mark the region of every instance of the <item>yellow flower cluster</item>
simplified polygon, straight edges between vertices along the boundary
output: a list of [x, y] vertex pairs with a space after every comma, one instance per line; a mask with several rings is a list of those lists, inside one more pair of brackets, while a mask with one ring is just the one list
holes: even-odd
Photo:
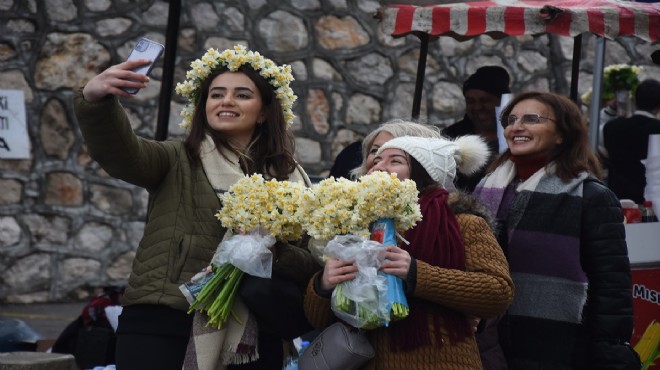
[[337, 179], [331, 178], [324, 180], [313, 186], [303, 199], [304, 203], [301, 209], [307, 214], [302, 219], [304, 227], [308, 234], [318, 239], [330, 239], [336, 235], [347, 234], [355, 234], [369, 237], [369, 224], [381, 218], [393, 218], [397, 232], [403, 232], [414, 226], [422, 217], [418, 202], [418, 193], [415, 182], [411, 180], [400, 181], [396, 175], [383, 172], [376, 172], [363, 176], [356, 182], [341, 178]]
[[298, 208], [302, 201], [306, 187], [302, 184], [297, 182], [271, 180], [267, 181], [259, 174], [243, 177], [228, 189], [221, 197], [223, 208], [215, 215], [221, 222], [223, 226], [236, 232], [247, 232], [261, 228], [265, 229], [269, 234], [280, 240], [296, 240], [302, 237], [303, 231], [299, 218]]
[[371, 174], [360, 177], [360, 192], [357, 197], [360, 199], [358, 211], [363, 219], [373, 222], [381, 218], [393, 218], [395, 227], [398, 232], [404, 232], [414, 226], [422, 217], [418, 201], [418, 193], [415, 182], [411, 180], [400, 181], [395, 174], [378, 171]]
[[221, 196], [223, 207], [216, 215], [224, 227], [240, 232], [248, 232], [261, 227], [280, 240], [298, 240], [304, 232], [318, 239], [330, 239], [336, 235], [347, 234], [356, 234], [369, 238], [369, 227], [372, 222], [382, 218], [393, 218], [397, 232], [404, 232], [415, 225], [422, 217], [418, 201], [418, 193], [414, 181], [410, 180], [401, 181], [393, 174], [381, 172], [362, 176], [357, 182], [342, 178], [336, 179], [332, 177], [307, 188], [301, 183], [285, 181], [266, 180], [259, 174], [244, 177], [229, 188], [227, 192]]
[[304, 227], [308, 234], [318, 239], [330, 239], [336, 235], [347, 234], [361, 234], [368, 238], [369, 232], [365, 228], [356, 211], [358, 200], [356, 196], [358, 189], [359, 183], [343, 178], [336, 179], [332, 176], [312, 186], [305, 196], [301, 208], [306, 210], [306, 216], [303, 221], [305, 223]]
[[242, 45], [235, 45], [233, 49], [227, 49], [221, 52], [211, 47], [201, 58], [191, 62], [191, 69], [187, 72], [186, 81], [177, 84], [176, 89], [177, 93], [187, 98], [189, 102], [181, 111], [183, 120], [180, 126], [186, 128], [191, 124], [194, 108], [199, 99], [201, 86], [211, 73], [220, 68], [225, 67], [230, 71], [234, 72], [244, 65], [248, 65], [266, 79], [274, 89], [283, 111], [284, 117], [288, 125], [292, 124], [295, 117], [292, 111], [293, 105], [297, 98], [289, 84], [294, 80], [290, 66], [285, 64], [281, 66], [276, 65], [272, 60], [264, 57], [257, 52], [249, 51]]

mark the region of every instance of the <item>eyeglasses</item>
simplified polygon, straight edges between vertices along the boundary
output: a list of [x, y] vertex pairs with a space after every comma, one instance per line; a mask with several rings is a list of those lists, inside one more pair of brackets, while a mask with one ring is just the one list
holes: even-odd
[[533, 125], [541, 123], [542, 120], [549, 120], [555, 122], [557, 120], [547, 117], [541, 116], [538, 114], [532, 113], [534, 114], [525, 114], [520, 117], [513, 115], [506, 115], [501, 117], [501, 124], [503, 128], [505, 128], [513, 124], [520, 119], [520, 122], [524, 125]]

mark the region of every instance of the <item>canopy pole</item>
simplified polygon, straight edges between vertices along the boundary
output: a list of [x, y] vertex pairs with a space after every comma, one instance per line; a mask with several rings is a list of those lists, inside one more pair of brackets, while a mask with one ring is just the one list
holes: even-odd
[[421, 43], [418, 64], [416, 80], [413, 103], [412, 112], [412, 119], [418, 119], [420, 114], [422, 92], [425, 75], [425, 71], [427, 59], [429, 42], [429, 36], [426, 32], [419, 35]]
[[167, 139], [168, 133], [169, 119], [171, 99], [171, 95], [173, 84], [176, 53], [180, 20], [181, 0], [169, 0], [168, 17], [166, 32], [166, 41], [164, 53], [164, 61], [159, 101], [159, 105], [156, 130], [155, 135], [155, 140], [162, 141]]
[[571, 86], [570, 89], [570, 99], [579, 104], [578, 97], [578, 93], [579, 71], [581, 58], [582, 38], [582, 34], [578, 34], [574, 39], [572, 62]]
[[602, 90], [602, 84], [604, 64], [605, 46], [605, 41], [604, 37], [597, 36], [596, 39], [595, 60], [593, 70], [593, 75], [592, 96], [589, 111], [589, 141], [592, 148], [596, 153], [598, 149], [598, 143], [600, 120], [600, 114]]

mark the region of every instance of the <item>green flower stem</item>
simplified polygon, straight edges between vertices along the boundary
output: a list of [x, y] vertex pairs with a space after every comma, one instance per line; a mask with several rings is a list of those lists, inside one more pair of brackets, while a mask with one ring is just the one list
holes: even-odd
[[356, 318], [358, 322], [362, 323], [359, 327], [363, 329], [373, 329], [382, 326], [385, 322], [379, 315], [370, 308], [367, 307], [361, 303], [353, 301], [343, 294], [343, 283], [339, 283], [335, 289], [334, 304], [337, 309]]
[[236, 292], [244, 274], [244, 272], [230, 264], [225, 264], [219, 267], [212, 266], [214, 275], [205, 285], [200, 292], [195, 301], [189, 308], [188, 314], [196, 310], [206, 313], [209, 317], [207, 326], [212, 326], [219, 329], [226, 323], [230, 314], [236, 318], [236, 316], [232, 311], [232, 306]]
[[220, 282], [223, 280], [230, 269], [224, 265], [219, 268], [212, 265], [213, 276], [209, 280], [200, 291], [195, 300], [191, 305], [187, 313], [191, 313], [195, 310], [200, 308], [204, 306], [208, 303], [209, 297], [215, 296], [216, 291], [220, 286]]
[[392, 318], [393, 320], [397, 320], [402, 319], [408, 316], [409, 312], [409, 308], [405, 305], [402, 304], [398, 302], [396, 302], [392, 304]]

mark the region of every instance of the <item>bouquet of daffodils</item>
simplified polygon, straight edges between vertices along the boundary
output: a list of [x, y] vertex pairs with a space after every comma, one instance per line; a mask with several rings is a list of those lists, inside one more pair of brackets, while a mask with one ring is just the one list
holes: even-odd
[[[633, 92], [640, 83], [639, 76], [643, 69], [643, 67], [624, 64], [614, 64], [608, 66], [603, 69], [603, 89], [601, 95], [603, 100], [610, 100], [615, 98], [617, 90], [623, 90]], [[592, 89], [590, 89], [580, 97], [583, 104], [590, 104], [593, 93]]]
[[[387, 174], [383, 172], [375, 172], [369, 175], [361, 177], [360, 181], [363, 185], [362, 190], [367, 192], [360, 198], [371, 199], [369, 203], [363, 201], [362, 205], [369, 208], [365, 213], [367, 219], [372, 220], [370, 224], [370, 238], [385, 245], [397, 245], [396, 235], [404, 232], [413, 226], [422, 218], [418, 202], [418, 195], [415, 182], [408, 180], [403, 182], [399, 181], [395, 174]], [[391, 321], [405, 318], [408, 314], [408, 304], [403, 289], [403, 281], [394, 275], [378, 272], [386, 277], [387, 285], [387, 310], [390, 314]], [[371, 194], [370, 189], [378, 189], [377, 194]]]
[[603, 73], [603, 98], [607, 100], [614, 98], [617, 90], [634, 91], [640, 82], [638, 75], [642, 71], [642, 67], [623, 64], [613, 64], [615, 65], [610, 65], [604, 68]]
[[399, 180], [396, 175], [383, 172], [375, 172], [361, 177], [357, 182], [342, 178], [336, 179], [331, 177], [315, 184], [304, 193], [303, 203], [299, 209], [301, 215], [297, 218], [303, 220], [303, 227], [309, 235], [318, 239], [330, 239], [337, 235], [350, 234], [369, 236], [371, 223], [383, 217], [393, 218], [397, 232], [404, 232], [414, 226], [421, 218], [421, 212], [417, 202], [418, 194], [414, 180]]
[[243, 177], [228, 189], [221, 197], [223, 207], [216, 215], [223, 226], [234, 233], [220, 244], [208, 268], [196, 275], [190, 283], [182, 285], [181, 290], [191, 303], [188, 313], [198, 310], [206, 313], [209, 317], [208, 325], [219, 328], [228, 320], [236, 292], [244, 273], [269, 279], [272, 272], [272, 254], [269, 248], [278, 240], [286, 241], [299, 239], [303, 233], [302, 225], [298, 220], [298, 206], [302, 203], [305, 185], [295, 182], [270, 180], [266, 182], [260, 174]]
[[[315, 184], [307, 190], [304, 196], [302, 205], [299, 209], [303, 222], [303, 227], [309, 235], [317, 239], [323, 240], [332, 239], [335, 235], [350, 234], [368, 234], [367, 227], [356, 212], [358, 204], [357, 192], [359, 184], [353, 181], [343, 178], [336, 179], [331, 177]], [[302, 217], [303, 212], [306, 217]]]
[[[371, 235], [370, 230], [375, 222], [385, 219], [391, 220], [392, 231], [401, 233], [414, 226], [421, 218], [416, 185], [412, 180], [399, 180], [396, 175], [382, 172], [375, 172], [361, 177], [358, 182], [345, 179], [328, 178], [313, 186], [305, 197], [300, 210], [306, 214], [303, 226], [312, 237], [319, 239], [332, 239], [325, 248], [324, 255], [343, 260], [355, 260], [358, 268], [358, 275], [355, 280], [338, 285], [333, 292], [332, 307], [336, 315], [355, 327], [370, 328], [386, 325], [392, 318], [390, 312], [394, 306], [397, 310], [396, 318], [406, 317], [407, 313], [407, 305], [399, 278], [377, 272], [382, 260], [372, 258], [381, 254], [385, 247], [382, 243], [375, 243], [381, 247], [374, 249], [372, 245], [355, 238], [369, 239]], [[389, 279], [399, 279], [399, 284], [389, 284]], [[406, 309], [398, 310], [402, 304]], [[396, 238], [389, 244], [396, 244]], [[350, 234], [348, 239], [343, 237]]]

